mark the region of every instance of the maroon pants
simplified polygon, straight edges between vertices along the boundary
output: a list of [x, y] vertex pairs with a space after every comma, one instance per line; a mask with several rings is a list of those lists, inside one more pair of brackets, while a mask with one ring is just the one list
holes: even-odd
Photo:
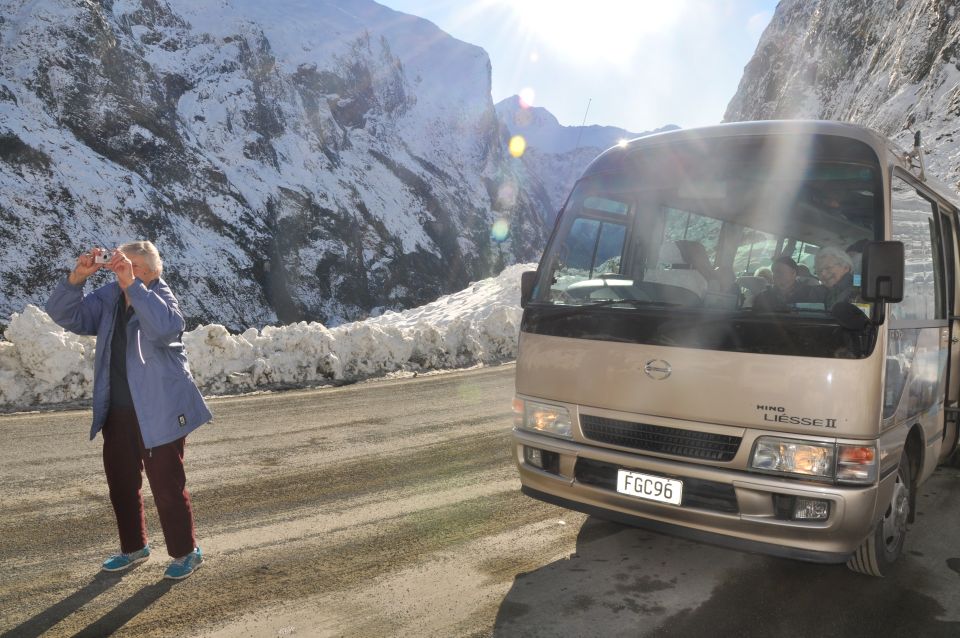
[[187, 489], [183, 463], [185, 438], [148, 450], [144, 447], [135, 411], [131, 409], [110, 409], [103, 430], [103, 460], [110, 496], [117, 522], [122, 552], [129, 553], [144, 547], [148, 543], [144, 507], [141, 491], [143, 470], [145, 470], [157, 509], [168, 553], [171, 557], [178, 558], [190, 553], [196, 547], [192, 507]]

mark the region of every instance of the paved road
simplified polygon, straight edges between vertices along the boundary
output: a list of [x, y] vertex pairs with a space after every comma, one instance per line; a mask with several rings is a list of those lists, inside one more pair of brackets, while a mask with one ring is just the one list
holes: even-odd
[[520, 496], [508, 447], [513, 366], [325, 389], [213, 400], [216, 422], [191, 435], [187, 448], [188, 479], [194, 500], [201, 543], [210, 560], [196, 576], [174, 585], [160, 579], [166, 558], [152, 503], [147, 509], [155, 555], [123, 577], [100, 575], [96, 565], [117, 543], [99, 459], [99, 442], [87, 443], [88, 411], [0, 416], [0, 566], [0, 634], [31, 636], [492, 636], [887, 636], [960, 636], [960, 471], [941, 469], [922, 491], [920, 519], [908, 539], [908, 553], [892, 577], [879, 581], [848, 573], [844, 567], [824, 567], [744, 554], [666, 537], [593, 519]]

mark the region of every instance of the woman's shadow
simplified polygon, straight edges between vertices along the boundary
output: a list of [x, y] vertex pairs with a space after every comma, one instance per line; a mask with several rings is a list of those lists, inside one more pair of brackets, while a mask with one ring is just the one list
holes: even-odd
[[[126, 576], [139, 567], [139, 564], [123, 572], [115, 573], [99, 571], [87, 584], [57, 603], [44, 610], [10, 630], [3, 633], [0, 638], [38, 637], [71, 615], [120, 582]], [[156, 583], [145, 586], [115, 607], [109, 612], [74, 635], [78, 637], [96, 637], [109, 635], [115, 632], [166, 593], [177, 581], [163, 580]]]

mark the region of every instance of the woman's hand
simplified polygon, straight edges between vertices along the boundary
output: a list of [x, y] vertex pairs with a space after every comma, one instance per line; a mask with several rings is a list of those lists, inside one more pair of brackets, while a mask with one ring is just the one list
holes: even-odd
[[116, 275], [117, 281], [122, 290], [126, 290], [133, 282], [135, 278], [133, 271], [133, 265], [129, 258], [119, 250], [115, 250], [110, 261], [105, 266]]
[[88, 278], [97, 271], [104, 267], [104, 263], [97, 263], [94, 257], [106, 253], [105, 249], [97, 248], [92, 248], [90, 251], [82, 254], [77, 258], [76, 264], [68, 279], [69, 283], [73, 285], [81, 285]]

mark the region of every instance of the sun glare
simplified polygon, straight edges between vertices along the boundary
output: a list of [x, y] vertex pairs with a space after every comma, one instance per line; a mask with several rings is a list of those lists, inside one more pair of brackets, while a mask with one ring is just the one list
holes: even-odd
[[593, 0], [586, 9], [582, 3], [566, 3], [553, 0], [492, 0], [491, 4], [508, 7], [521, 27], [532, 34], [552, 55], [566, 58], [568, 62], [584, 65], [594, 65], [598, 63], [624, 64], [630, 61], [644, 37], [668, 28], [681, 17], [687, 3], [683, 0], [668, 2], [649, 0]]
[[534, 105], [535, 97], [535, 92], [531, 87], [526, 87], [521, 89], [519, 93], [520, 105], [523, 108], [529, 108]]

